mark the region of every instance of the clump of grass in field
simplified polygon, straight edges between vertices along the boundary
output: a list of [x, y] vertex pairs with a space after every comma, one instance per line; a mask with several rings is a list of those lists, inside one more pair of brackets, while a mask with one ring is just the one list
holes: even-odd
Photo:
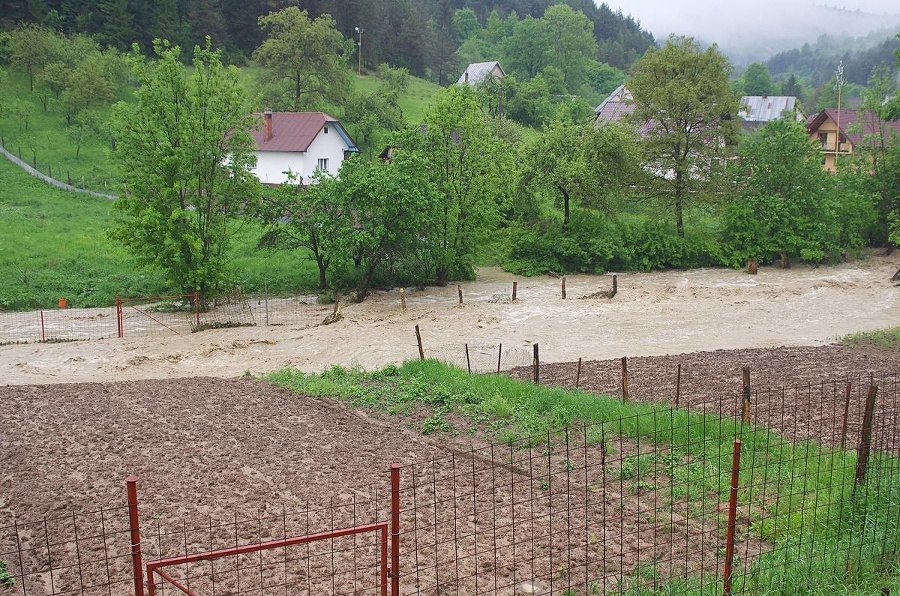
[[900, 350], [900, 327], [849, 334], [842, 339], [842, 342], [849, 345], [862, 347], [869, 346], [876, 346]]

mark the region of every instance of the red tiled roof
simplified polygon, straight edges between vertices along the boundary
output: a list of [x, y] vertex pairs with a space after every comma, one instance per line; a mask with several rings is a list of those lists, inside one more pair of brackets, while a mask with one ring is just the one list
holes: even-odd
[[272, 112], [272, 139], [265, 141], [265, 122], [263, 114], [259, 114], [260, 120], [258, 128], [251, 132], [259, 151], [305, 152], [322, 129], [327, 124], [340, 127], [340, 123], [334, 118], [323, 112]]

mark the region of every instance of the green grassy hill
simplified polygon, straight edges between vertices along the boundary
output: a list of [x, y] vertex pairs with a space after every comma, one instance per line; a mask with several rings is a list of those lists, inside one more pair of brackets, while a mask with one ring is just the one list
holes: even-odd
[[[66, 297], [73, 307], [112, 305], [116, 296], [160, 295], [170, 292], [161, 273], [139, 269], [124, 249], [108, 239], [106, 232], [113, 219], [112, 201], [78, 193], [61, 191], [29, 175], [0, 156], [0, 268], [0, 310], [24, 310], [56, 306], [59, 297]], [[0, 140], [8, 150], [46, 174], [75, 185], [114, 194], [121, 191], [121, 178], [112, 156], [110, 139], [95, 131], [77, 142], [72, 128], [67, 126], [61, 103], [49, 97], [46, 112], [38, 96], [30, 92], [26, 76], [10, 75], [0, 87]], [[314, 265], [300, 252], [270, 252], [255, 248], [261, 231], [254, 223], [248, 223], [236, 233], [233, 264], [235, 281], [247, 293], [284, 293], [315, 288], [317, 277]], [[401, 103], [406, 120], [418, 124], [441, 87], [413, 77]], [[358, 76], [351, 77], [360, 92], [371, 92], [379, 85], [376, 75]], [[102, 123], [109, 115], [108, 108], [95, 117], [98, 130], [106, 130]], [[128, 92], [118, 99], [128, 100]], [[337, 106], [335, 116], [342, 116]]]

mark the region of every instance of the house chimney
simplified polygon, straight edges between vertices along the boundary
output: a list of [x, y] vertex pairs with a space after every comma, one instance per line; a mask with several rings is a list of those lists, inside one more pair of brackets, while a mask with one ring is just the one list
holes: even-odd
[[267, 142], [271, 140], [273, 136], [272, 115], [273, 114], [271, 109], [266, 109], [264, 112], [264, 142]]
[[469, 81], [469, 74], [467, 70], [466, 70], [464, 74], [464, 81], [467, 85]]

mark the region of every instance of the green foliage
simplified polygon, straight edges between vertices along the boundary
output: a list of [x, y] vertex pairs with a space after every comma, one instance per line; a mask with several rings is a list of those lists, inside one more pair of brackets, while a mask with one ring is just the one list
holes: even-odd
[[238, 218], [259, 197], [259, 182], [251, 172], [254, 145], [249, 132], [255, 122], [247, 109], [243, 88], [239, 85], [235, 70], [223, 68], [219, 53], [209, 49], [195, 49], [194, 73], [189, 80], [179, 59], [179, 50], [160, 43], [156, 46], [159, 63], [138, 65], [141, 87], [137, 93], [137, 105], [118, 104], [114, 124], [119, 141], [116, 153], [128, 182], [128, 193], [114, 204], [120, 216], [110, 235], [120, 242], [142, 263], [165, 271], [173, 288], [182, 293], [199, 292], [204, 298], [224, 289], [227, 284], [230, 241]]
[[411, 254], [422, 248], [422, 231], [431, 227], [435, 213], [436, 194], [425, 174], [425, 164], [423, 158], [411, 151], [401, 151], [389, 162], [368, 162], [360, 160], [346, 160], [342, 166], [339, 179], [331, 183], [329, 194], [339, 211], [332, 234], [338, 250], [347, 258], [352, 256], [356, 266], [353, 276], [358, 301], [367, 296], [376, 272], [382, 265]]
[[693, 197], [702, 196], [704, 188], [717, 184], [716, 173], [720, 169], [726, 148], [736, 139], [738, 99], [732, 92], [728, 80], [731, 66], [714, 45], [703, 51], [694, 39], [671, 36], [663, 48], [648, 51], [635, 65], [634, 74], [628, 85], [636, 103], [632, 121], [637, 125], [648, 123], [648, 130], [642, 142], [646, 164], [658, 173], [651, 180], [654, 191], [674, 208], [675, 224], [679, 235], [684, 235], [683, 212]]
[[514, 224], [507, 230], [505, 250], [508, 256], [502, 263], [505, 270], [524, 275], [540, 275], [552, 271], [563, 273], [603, 273], [607, 271], [645, 271], [668, 268], [682, 268], [717, 265], [721, 262], [715, 229], [697, 224], [685, 237], [679, 237], [672, 223], [652, 218], [622, 216], [611, 219], [595, 212], [578, 209], [573, 212], [570, 225], [564, 230], [555, 219], [543, 220], [533, 225]]
[[893, 349], [900, 349], [900, 328], [891, 328], [887, 329], [855, 333], [842, 338], [842, 343], [857, 346], [875, 346]]
[[765, 65], [756, 62], [749, 65], [739, 81], [742, 95], [759, 96], [766, 95], [770, 95], [774, 92], [774, 88], [771, 76]]
[[16, 581], [15, 577], [8, 571], [7, 564], [4, 560], [0, 559], [0, 587], [9, 588], [13, 587], [15, 585]]
[[328, 14], [310, 20], [308, 12], [293, 5], [259, 19], [260, 26], [267, 31], [268, 36], [252, 56], [265, 68], [262, 79], [265, 90], [265, 99], [273, 109], [285, 108], [294, 111], [308, 111], [320, 106], [323, 100], [338, 102], [344, 98], [349, 84], [348, 73], [343, 56], [349, 52], [348, 43], [336, 28], [334, 19]]
[[794, 122], [780, 120], [770, 122], [747, 141], [741, 150], [741, 157], [736, 174], [739, 194], [727, 204], [723, 234], [726, 262], [733, 266], [741, 266], [749, 259], [767, 263], [777, 256], [783, 264], [794, 258], [815, 262], [837, 257], [841, 248], [855, 249], [861, 246], [872, 220], [872, 210], [864, 196], [841, 187], [821, 168], [819, 152], [811, 143], [803, 125]]
[[435, 194], [430, 227], [424, 230], [428, 242], [422, 257], [430, 264], [437, 284], [444, 285], [451, 279], [468, 279], [474, 275], [474, 263], [478, 246], [499, 226], [501, 215], [510, 201], [517, 174], [513, 149], [508, 140], [497, 135], [489, 117], [482, 113], [474, 90], [467, 86], [453, 86], [440, 95], [427, 115], [425, 130], [407, 129], [398, 144], [401, 154], [409, 152], [419, 155], [425, 165], [421, 173], [431, 184]]

